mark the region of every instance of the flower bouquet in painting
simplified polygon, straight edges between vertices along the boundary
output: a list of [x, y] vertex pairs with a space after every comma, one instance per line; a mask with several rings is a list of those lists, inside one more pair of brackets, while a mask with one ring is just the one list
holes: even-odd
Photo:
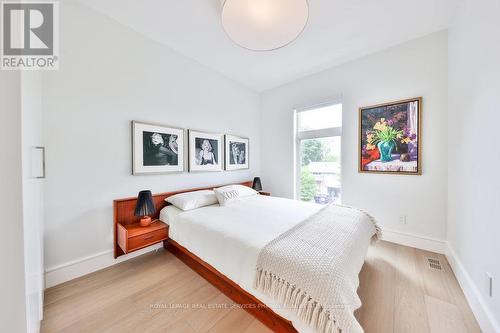
[[421, 100], [418, 98], [410, 100], [394, 103], [364, 108], [360, 108], [360, 172], [366, 172], [400, 173], [411, 174], [420, 174], [419, 125]]

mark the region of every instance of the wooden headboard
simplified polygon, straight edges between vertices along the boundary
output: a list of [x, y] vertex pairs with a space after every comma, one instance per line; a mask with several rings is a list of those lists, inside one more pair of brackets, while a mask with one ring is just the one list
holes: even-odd
[[[125, 225], [139, 222], [140, 217], [134, 216], [135, 207], [137, 201], [137, 197], [130, 197], [132, 198], [117, 199], [113, 201], [114, 215], [113, 225], [114, 229], [114, 258], [124, 254], [117, 242], [117, 224], [119, 223]], [[213, 186], [201, 188], [188, 189], [170, 192], [161, 193], [152, 195], [155, 206], [155, 213], [150, 217], [154, 220], [159, 218], [160, 211], [168, 204], [165, 199], [176, 194], [190, 192], [200, 190], [209, 190], [225, 185], [216, 185], [218, 186]], [[252, 181], [238, 183], [238, 184], [250, 187], [252, 186]]]

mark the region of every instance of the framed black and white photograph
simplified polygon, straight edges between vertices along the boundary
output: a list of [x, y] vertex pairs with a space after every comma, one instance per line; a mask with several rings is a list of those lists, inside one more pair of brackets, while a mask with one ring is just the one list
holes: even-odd
[[223, 159], [222, 155], [223, 145], [223, 135], [189, 130], [189, 171], [223, 171]]
[[175, 172], [184, 172], [184, 129], [144, 123], [133, 121], [132, 126], [133, 164], [133, 175], [148, 174], [153, 174]]
[[230, 135], [225, 135], [225, 170], [232, 170], [249, 169], [249, 139]]

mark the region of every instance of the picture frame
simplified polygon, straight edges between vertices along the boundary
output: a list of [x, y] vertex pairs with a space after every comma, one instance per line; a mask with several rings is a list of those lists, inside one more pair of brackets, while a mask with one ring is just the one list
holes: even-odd
[[188, 148], [189, 152], [189, 172], [214, 172], [223, 171], [223, 166], [224, 162], [223, 157], [223, 145], [224, 135], [222, 134], [205, 132], [193, 130], [188, 130], [189, 142]]
[[175, 173], [184, 171], [184, 149], [185, 143], [184, 129], [164, 125], [145, 123], [136, 121], [132, 121], [132, 175]]
[[226, 134], [224, 138], [225, 146], [225, 170], [229, 171], [238, 170], [249, 169], [249, 140], [250, 139]]
[[413, 98], [359, 108], [359, 127], [358, 172], [363, 173], [393, 174], [408, 175], [422, 175], [422, 97]]

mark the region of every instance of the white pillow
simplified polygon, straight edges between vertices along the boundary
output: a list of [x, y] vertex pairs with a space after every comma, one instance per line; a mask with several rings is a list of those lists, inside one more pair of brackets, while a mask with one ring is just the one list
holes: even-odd
[[240, 197], [244, 197], [256, 195], [258, 194], [258, 192], [251, 188], [247, 186], [241, 185], [229, 185], [221, 187], [214, 189], [214, 191], [219, 190], [237, 190], [239, 194]]
[[240, 195], [238, 189], [232, 188], [233, 187], [228, 187], [226, 188], [218, 188], [214, 189], [215, 194], [220, 206], [225, 206], [232, 202], [237, 201], [240, 199]]
[[230, 203], [238, 200], [243, 197], [253, 196], [258, 194], [258, 192], [249, 187], [242, 185], [229, 185], [214, 189], [216, 196], [218, 201], [221, 206], [225, 206]]
[[211, 205], [216, 204], [218, 201], [214, 191], [210, 190], [201, 190], [197, 191], [182, 193], [171, 196], [164, 200], [168, 202], [182, 210], [185, 211]]

